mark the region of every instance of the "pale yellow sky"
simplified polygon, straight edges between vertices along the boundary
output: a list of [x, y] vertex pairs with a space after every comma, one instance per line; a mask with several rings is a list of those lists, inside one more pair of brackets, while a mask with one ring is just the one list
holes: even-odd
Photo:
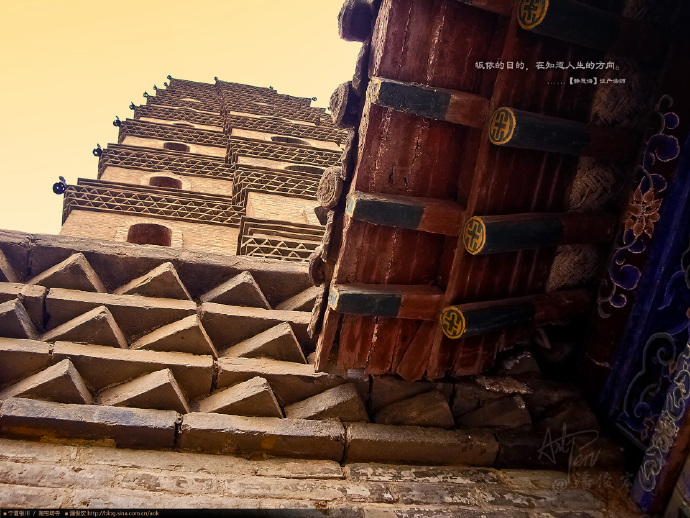
[[325, 106], [336, 85], [351, 78], [360, 44], [339, 40], [336, 19], [343, 0], [199, 0], [195, 2], [172, 0], [149, 2], [126, 0], [111, 1], [25, 0], [5, 3], [0, 21], [0, 69], [2, 73], [0, 104], [0, 172], [3, 181], [0, 187], [0, 228], [37, 233], [59, 233], [63, 197], [52, 193], [52, 185], [61, 175], [74, 184], [78, 177], [96, 178], [98, 160], [90, 152], [95, 146], [117, 141], [117, 128], [111, 124], [117, 114], [122, 120], [133, 117], [128, 104], [143, 104], [143, 91], [154, 94], [153, 85], [161, 87], [168, 76], [212, 83], [215, 76], [227, 81], [274, 87], [279, 93], [318, 98], [314, 106]]

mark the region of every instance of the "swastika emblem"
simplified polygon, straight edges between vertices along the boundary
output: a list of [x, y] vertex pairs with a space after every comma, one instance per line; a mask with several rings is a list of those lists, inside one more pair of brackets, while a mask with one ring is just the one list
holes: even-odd
[[493, 114], [490, 123], [489, 133], [490, 141], [494, 144], [505, 144], [511, 139], [515, 128], [515, 117], [513, 111], [508, 108], [498, 108]]
[[486, 239], [486, 228], [484, 223], [479, 217], [472, 217], [466, 223], [463, 235], [463, 242], [467, 251], [473, 255], [481, 251], [484, 246]]
[[465, 320], [462, 313], [457, 306], [447, 306], [443, 311], [440, 318], [440, 322], [443, 332], [448, 338], [455, 339], [460, 337], [465, 332]]
[[524, 29], [532, 29], [541, 23], [545, 17], [548, 9], [549, 0], [522, 0], [518, 8], [518, 24]]

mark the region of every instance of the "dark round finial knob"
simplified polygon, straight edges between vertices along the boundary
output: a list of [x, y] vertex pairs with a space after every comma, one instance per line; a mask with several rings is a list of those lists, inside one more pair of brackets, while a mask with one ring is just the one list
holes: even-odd
[[97, 148], [95, 148], [92, 150], [92, 154], [95, 156], [100, 157], [102, 154], [102, 149], [100, 145], [101, 144], [97, 144]]
[[167, 79], [170, 80], [172, 80], [172, 76], [171, 75], [167, 75]]
[[60, 177], [61, 179], [62, 180], [53, 184], [52, 189], [54, 193], [59, 195], [63, 194], [66, 190], [66, 183], [62, 177]]
[[116, 116], [115, 120], [113, 121], [113, 125], [116, 127], [120, 127], [122, 123], [119, 118], [119, 116]]
[[133, 102], [131, 102], [129, 106], [129, 107], [131, 110], [135, 110], [136, 107], [135, 106]]
[[144, 99], [145, 98], [148, 98], [150, 95], [145, 91], [143, 94]]

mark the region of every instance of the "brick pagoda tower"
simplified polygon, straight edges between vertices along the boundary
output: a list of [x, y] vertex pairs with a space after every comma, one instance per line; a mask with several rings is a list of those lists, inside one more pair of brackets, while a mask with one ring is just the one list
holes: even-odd
[[93, 152], [99, 157], [98, 180], [79, 179], [76, 185], [66, 185], [61, 235], [167, 246], [210, 252], [305, 261], [321, 239], [323, 229], [313, 211], [318, 183], [324, 168], [339, 163], [343, 132], [334, 127], [330, 117], [323, 109], [310, 107], [311, 99], [278, 94], [275, 90], [221, 81], [211, 84], [175, 79], [168, 76], [169, 82], [153, 96], [146, 94], [147, 104], [134, 107], [134, 119], [114, 123], [120, 127], [118, 143]]

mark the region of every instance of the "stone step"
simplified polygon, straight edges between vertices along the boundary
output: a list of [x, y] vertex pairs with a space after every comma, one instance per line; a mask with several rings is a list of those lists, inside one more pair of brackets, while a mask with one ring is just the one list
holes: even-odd
[[264, 378], [258, 376], [219, 391], [212, 395], [200, 401], [195, 407], [196, 411], [246, 416], [267, 417], [283, 417], [283, 413], [269, 384]]
[[47, 400], [61, 403], [92, 404], [93, 399], [82, 378], [70, 360], [64, 360], [38, 373], [28, 377], [0, 392], [0, 401], [12, 397], [21, 397], [33, 399]]
[[315, 299], [321, 292], [321, 287], [314, 286], [305, 290], [282, 302], [274, 308], [278, 310], [299, 311], [311, 312], [314, 305]]
[[169, 449], [174, 447], [175, 427], [178, 413], [171, 411], [136, 409], [87, 405], [77, 405], [49, 402], [18, 398], [9, 398], [0, 405], [0, 426], [4, 434], [24, 436], [97, 440], [112, 440], [119, 448], [138, 448]]
[[217, 384], [219, 388], [229, 386], [259, 376], [267, 380], [279, 401], [284, 405], [288, 405], [315, 395], [345, 382], [343, 378], [325, 373], [317, 373], [311, 365], [265, 359], [243, 358], [219, 358]]
[[0, 282], [0, 303], [15, 299], [19, 299], [31, 318], [37, 330], [42, 330], [44, 321], [44, 300], [47, 293], [48, 289], [42, 286], [29, 285], [9, 282]]
[[278, 456], [320, 459], [342, 460], [345, 440], [344, 427], [336, 421], [317, 421], [271, 418], [272, 417], [249, 417], [202, 413], [189, 413], [184, 416], [180, 430], [180, 447], [185, 450], [201, 452], [233, 454], [252, 454], [257, 453]]
[[142, 376], [133, 380], [105, 390], [99, 394], [97, 399], [99, 404], [110, 406], [127, 406], [147, 409], [168, 410], [173, 410], [180, 413], [189, 413], [189, 407], [186, 399], [171, 370], [166, 368]]
[[51, 330], [64, 323], [77, 317], [98, 306], [106, 306], [118, 323], [126, 339], [130, 343], [160, 327], [180, 320], [197, 312], [197, 307], [194, 302], [170, 299], [161, 299], [132, 295], [119, 295], [103, 293], [91, 293], [58, 288], [49, 290], [45, 300], [45, 309], [47, 317], [46, 329]]
[[0, 336], [11, 338], [17, 338], [34, 339], [38, 338], [38, 333], [32, 320], [21, 302], [17, 299], [13, 299], [0, 304]]
[[192, 300], [186, 288], [180, 279], [174, 265], [170, 262], [165, 262], [144, 275], [136, 278], [116, 289], [113, 293], [120, 295], [140, 295], [149, 297], [179, 299], [184, 300]]
[[106, 290], [99, 277], [82, 253], [75, 253], [63, 261], [37, 275], [27, 282], [32, 285], [36, 284], [49, 288], [60, 288], [83, 291], [104, 293]]
[[433, 464], [446, 465], [457, 464], [475, 466], [493, 466], [499, 447], [494, 435], [484, 430], [468, 429], [455, 431], [423, 427], [401, 426], [360, 423], [347, 424], [348, 449], [345, 462], [390, 462], [406, 464]]
[[385, 407], [376, 413], [374, 421], [379, 424], [435, 427], [449, 429], [454, 428], [454, 420], [446, 397], [440, 391], [435, 390], [395, 402]]
[[266, 309], [272, 309], [263, 293], [251, 274], [245, 271], [239, 274], [204, 294], [200, 298], [201, 303], [208, 302], [233, 306], [256, 307]]
[[226, 349], [284, 322], [289, 323], [298, 341], [307, 352], [314, 349], [314, 341], [307, 335], [307, 326], [311, 317], [310, 313], [304, 312], [271, 310], [234, 306], [230, 306], [206, 302], [201, 305], [200, 315], [204, 327], [215, 346], [217, 350]]
[[299, 343], [288, 323], [282, 322], [276, 326], [256, 335], [233, 346], [223, 353], [222, 356], [227, 357], [241, 357], [254, 358], [263, 357], [283, 361], [299, 363], [307, 363], [306, 359]]
[[319, 394], [285, 407], [286, 418], [301, 419], [315, 419], [319, 420], [337, 418], [344, 422], [365, 422], [369, 421], [364, 405], [354, 384], [346, 383], [327, 390]]
[[51, 346], [47, 343], [33, 340], [4, 338], [0, 338], [0, 381], [0, 386], [5, 385], [39, 371], [49, 366], [51, 359]]
[[127, 348], [128, 344], [121, 330], [107, 307], [99, 306], [63, 324], [62, 324], [47, 332], [42, 336], [42, 340], [52, 342], [59, 340], [93, 344], [112, 347]]
[[370, 409], [374, 414], [392, 403], [418, 395], [433, 390], [439, 390], [449, 401], [453, 390], [453, 384], [444, 382], [428, 382], [424, 381], [410, 382], [401, 379], [395, 376], [372, 376], [372, 382], [369, 405]]
[[216, 350], [196, 314], [164, 326], [140, 338], [131, 345], [132, 349], [145, 349], [161, 351], [175, 351], [193, 354], [218, 356]]
[[94, 393], [144, 375], [164, 369], [170, 369], [188, 400], [210, 393], [213, 374], [213, 358], [209, 356], [202, 356], [176, 352], [168, 352], [122, 349], [92, 345], [86, 345], [67, 342], [56, 342], [53, 351], [53, 361], [59, 361], [69, 358], [81, 374], [90, 390]]

